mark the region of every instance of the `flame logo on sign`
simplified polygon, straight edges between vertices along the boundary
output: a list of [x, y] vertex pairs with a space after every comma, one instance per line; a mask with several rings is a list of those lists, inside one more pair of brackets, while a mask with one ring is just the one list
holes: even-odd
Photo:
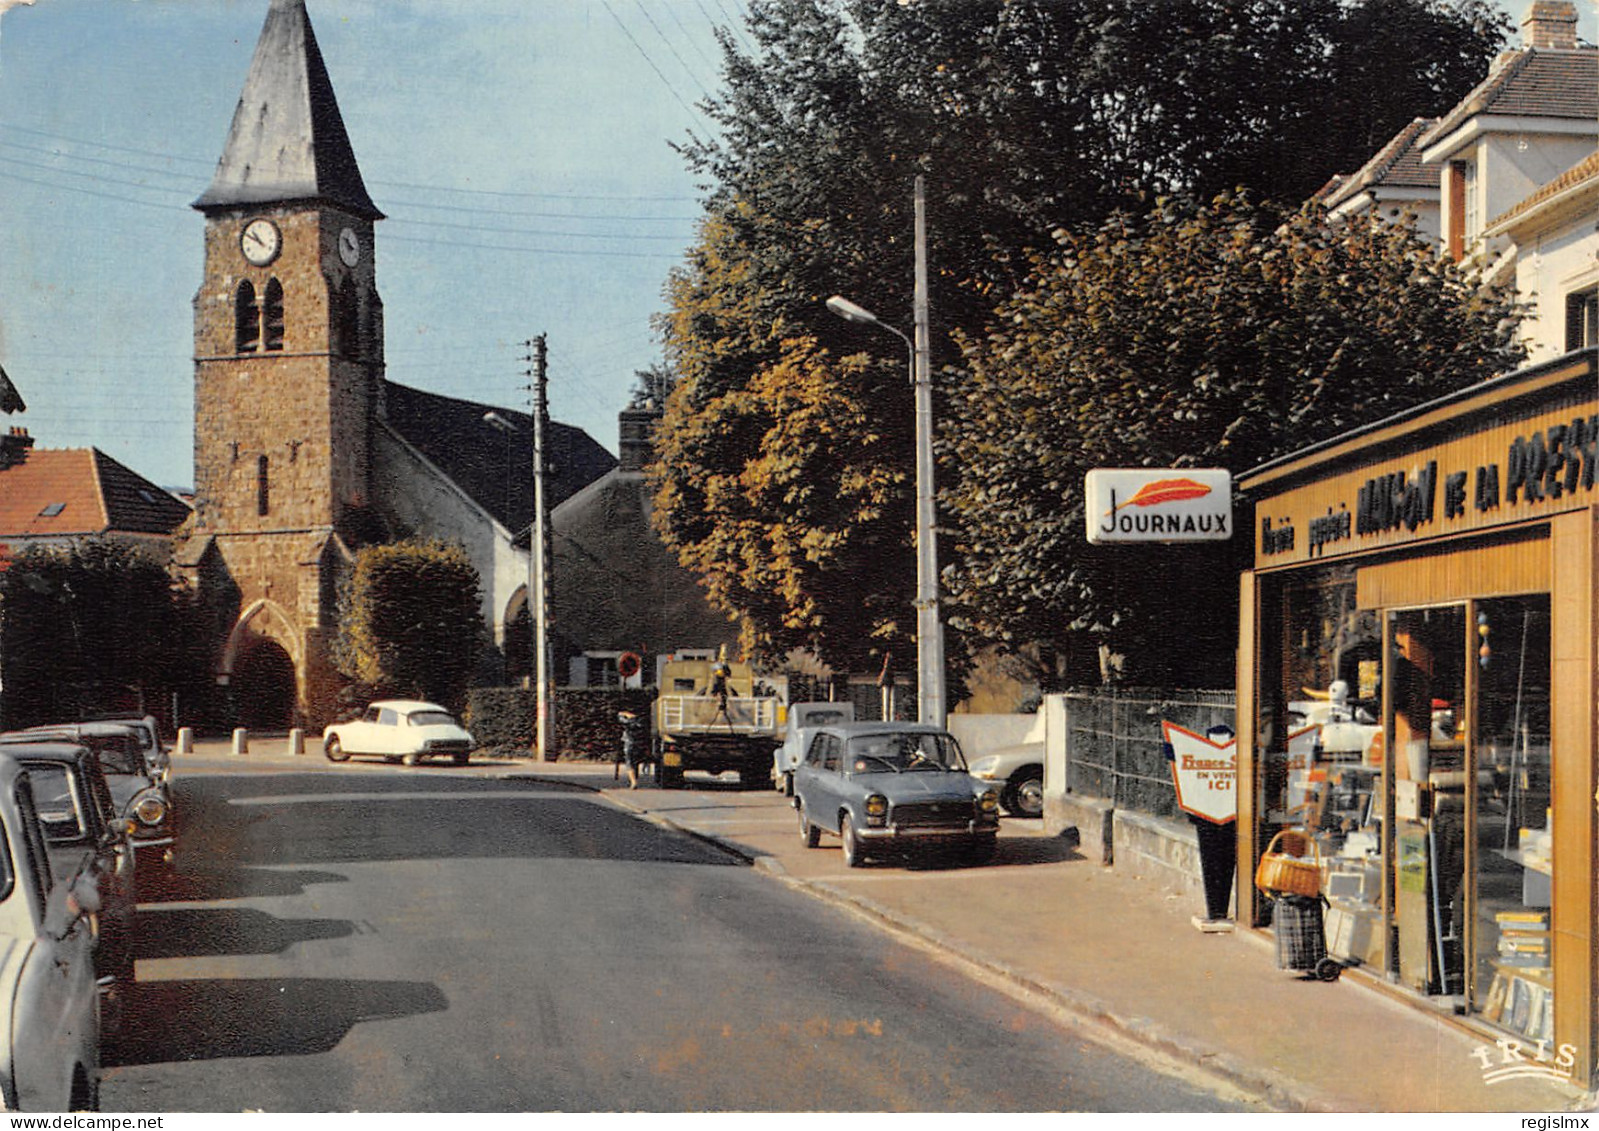
[[1145, 484], [1129, 499], [1115, 506], [1105, 514], [1110, 515], [1128, 506], [1148, 507], [1170, 502], [1202, 498], [1212, 493], [1212, 488], [1189, 478], [1155, 480]]

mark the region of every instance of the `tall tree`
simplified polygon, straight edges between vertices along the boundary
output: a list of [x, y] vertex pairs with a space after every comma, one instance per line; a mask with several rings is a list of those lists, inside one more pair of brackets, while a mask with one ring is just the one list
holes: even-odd
[[66, 546], [33, 545], [22, 549], [0, 574], [0, 719], [6, 727], [73, 720], [90, 713], [139, 707], [159, 712], [172, 692], [186, 690], [201, 669], [189, 601], [155, 552], [121, 541], [93, 539]]
[[468, 555], [459, 545], [429, 539], [365, 547], [358, 552], [352, 575], [341, 597], [341, 622], [334, 656], [342, 673], [370, 688], [374, 697], [393, 695], [432, 700], [457, 712], [464, 706], [466, 693], [486, 638], [480, 607], [480, 581]]
[[[1352, 170], [1413, 115], [1440, 112], [1480, 77], [1507, 29], [1484, 0], [995, 0], [751, 0], [751, 55], [724, 35], [725, 87], [707, 107], [720, 136], [687, 141], [681, 151], [706, 188], [706, 215], [696, 243], [669, 282], [660, 328], [678, 385], [661, 426], [656, 515], [661, 533], [759, 647], [793, 643], [821, 622], [849, 629], [803, 642], [849, 650], [826, 658], [848, 665], [903, 642], [910, 624], [912, 419], [897, 339], [829, 317], [822, 302], [839, 292], [908, 331], [913, 271], [912, 177], [926, 175], [934, 372], [959, 367], [952, 332], [981, 333], [996, 301], [1024, 283], [1030, 250], [1057, 228], [1082, 229], [1157, 192], [1212, 192], [1241, 184], [1296, 204], [1338, 171]], [[751, 473], [823, 444], [852, 446], [855, 457], [828, 461], [826, 471], [845, 475], [867, 458], [883, 471], [871, 506], [842, 506], [817, 527], [780, 497], [758, 492], [739, 507], [775, 507], [743, 516], [728, 507]], [[813, 405], [858, 401], [870, 410], [835, 422], [806, 411], [776, 429], [773, 405], [751, 406], [748, 397], [777, 393], [776, 374], [804, 370]], [[736, 583], [783, 572], [780, 545], [811, 556], [824, 544], [835, 552], [786, 575], [794, 586], [781, 595]], [[1416, 79], [1373, 87], [1374, 58]], [[815, 487], [850, 499], [856, 482], [821, 479]], [[873, 527], [839, 544], [837, 518]], [[875, 611], [863, 635], [855, 623], [866, 606]], [[864, 351], [876, 361], [844, 363]]]
[[1151, 568], [1151, 551], [1091, 547], [1084, 532], [1083, 474], [1097, 466], [1222, 467], [1239, 472], [1294, 449], [1513, 368], [1522, 358], [1514, 301], [1463, 274], [1405, 226], [1373, 220], [1332, 227], [1310, 206], [1289, 217], [1233, 195], [1200, 207], [1171, 199], [1143, 216], [1118, 216], [1081, 235], [1059, 232], [1055, 252], [1033, 256], [1033, 282], [999, 307], [987, 335], [965, 337], [968, 377], [951, 396], [947, 437], [961, 472], [945, 497], [961, 531], [958, 562], [945, 576], [958, 615], [983, 637], [1015, 643], [1045, 641], [1066, 652], [1087, 628], [1132, 660], [1135, 679], [1221, 679], [1231, 670], [1233, 571], [1226, 549], [1161, 549], [1159, 568]]

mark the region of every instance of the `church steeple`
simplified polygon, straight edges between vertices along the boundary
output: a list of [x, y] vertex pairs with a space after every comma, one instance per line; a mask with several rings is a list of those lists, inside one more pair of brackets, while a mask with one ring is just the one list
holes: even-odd
[[272, 0], [220, 161], [210, 186], [193, 206], [202, 212], [272, 203], [318, 202], [336, 205], [370, 221], [384, 218], [366, 191], [303, 0]]

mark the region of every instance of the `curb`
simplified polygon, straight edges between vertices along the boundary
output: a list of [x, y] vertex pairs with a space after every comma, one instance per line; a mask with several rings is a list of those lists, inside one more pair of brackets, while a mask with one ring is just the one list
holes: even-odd
[[[967, 946], [914, 919], [902, 915], [876, 901], [839, 889], [828, 883], [795, 878], [776, 857], [754, 855], [713, 834], [702, 833], [588, 784], [565, 781], [598, 794], [657, 826], [683, 834], [738, 858], [782, 884], [854, 913], [894, 935], [933, 950], [939, 956], [1023, 1004], [1050, 1008], [1104, 1043], [1125, 1043], [1174, 1061], [1203, 1075], [1208, 1086], [1233, 1092], [1243, 1102], [1256, 1102], [1282, 1113], [1327, 1113], [1339, 1111], [1318, 1089], [1283, 1082], [1269, 1074], [1174, 1031], [1149, 1017], [1121, 1015], [1097, 997], [1038, 981], [1008, 965], [974, 954]], [[517, 777], [528, 777], [554, 784], [562, 779], [518, 772]]]

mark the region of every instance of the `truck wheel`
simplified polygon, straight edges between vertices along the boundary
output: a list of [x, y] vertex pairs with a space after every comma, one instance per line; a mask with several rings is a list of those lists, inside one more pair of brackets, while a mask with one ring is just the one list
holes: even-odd
[[746, 767], [738, 769], [740, 788], [744, 790], [767, 789], [771, 786], [770, 772], [757, 767]]
[[851, 819], [847, 813], [840, 818], [840, 834], [845, 865], [851, 868], [860, 868], [864, 864], [865, 859], [860, 842], [856, 835]]
[[669, 767], [662, 765], [658, 771], [658, 786], [662, 789], [677, 789], [683, 787], [683, 770], [679, 767]]
[[799, 826], [802, 843], [808, 848], [815, 848], [819, 846], [821, 830], [809, 821], [803, 805], [798, 803], [795, 808], [798, 815]]

